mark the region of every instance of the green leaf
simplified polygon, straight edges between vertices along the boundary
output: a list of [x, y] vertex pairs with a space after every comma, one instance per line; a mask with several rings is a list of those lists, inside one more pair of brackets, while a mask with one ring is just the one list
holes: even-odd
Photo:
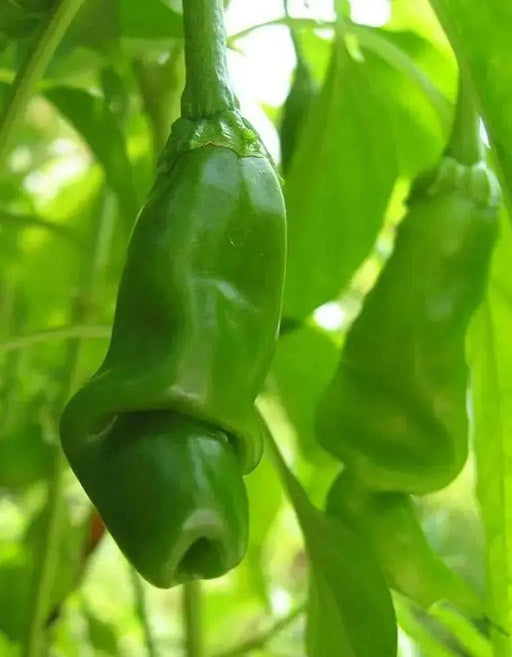
[[[456, 88], [457, 71], [453, 61], [436, 50], [431, 43], [411, 32], [391, 32], [380, 29], [363, 28], [359, 26], [355, 32], [368, 65], [371, 69], [371, 79], [381, 98], [386, 102], [391, 123], [394, 133], [394, 146], [396, 150], [400, 174], [410, 179], [434, 165], [439, 159], [445, 146], [452, 119], [452, 106], [445, 94]], [[444, 78], [442, 92], [437, 86], [440, 78]]]
[[30, 9], [17, 2], [4, 1], [0, 6], [0, 34], [5, 35], [11, 39], [20, 39], [28, 36], [38, 29], [45, 15], [48, 8], [46, 0], [41, 3], [41, 7]]
[[355, 533], [342, 522], [328, 517], [311, 504], [300, 484], [288, 468], [273, 440], [269, 437], [269, 446], [284, 487], [297, 516], [303, 534], [310, 567], [310, 594], [308, 610], [307, 647], [309, 657], [324, 657], [329, 654], [347, 657], [395, 657], [397, 648], [396, 624], [391, 596], [373, 555]]
[[118, 46], [118, 42], [121, 38], [153, 41], [157, 40], [168, 41], [173, 38], [182, 38], [182, 17], [162, 0], [120, 0], [106, 3], [102, 0], [88, 0], [82, 8], [73, 24], [66, 40], [66, 45], [77, 43], [83, 44], [94, 50], [110, 55]]
[[409, 597], [417, 604], [427, 609], [437, 602], [446, 600], [473, 616], [482, 616], [482, 603], [478, 596], [464, 580], [447, 566], [429, 544], [421, 526], [410, 496], [402, 493], [375, 493], [365, 487], [349, 470], [345, 469], [333, 484], [327, 502], [327, 513], [342, 520], [362, 537], [369, 542], [376, 554], [381, 568], [390, 587]]
[[245, 478], [248, 496], [250, 520], [249, 545], [247, 555], [247, 578], [253, 590], [260, 598], [265, 606], [270, 607], [269, 583], [266, 579], [263, 568], [264, 560], [265, 541], [278, 513], [282, 503], [282, 488], [267, 454], [264, 454], [262, 459], [255, 471]]
[[510, 64], [510, 36], [512, 32], [512, 3], [502, 0], [487, 0], [483, 2], [476, 0], [430, 0], [432, 5], [452, 44], [463, 71], [469, 74], [479, 101], [482, 113], [496, 157], [498, 165], [498, 171], [508, 205], [508, 210], [512, 213], [512, 115], [510, 109], [512, 105], [512, 68]]
[[170, 7], [168, 3], [161, 0], [146, 0], [142, 2], [138, 0], [121, 0], [119, 10], [120, 14], [121, 34], [126, 38], [149, 39], [161, 39], [180, 38], [182, 34], [182, 17]]
[[468, 657], [492, 657], [492, 647], [488, 639], [465, 617], [447, 607], [441, 606], [436, 606], [436, 608], [432, 609], [430, 615], [443, 627], [452, 634], [467, 653]]
[[329, 457], [319, 446], [314, 434], [314, 422], [316, 407], [335, 371], [338, 357], [338, 350], [328, 335], [311, 327], [306, 327], [283, 335], [278, 342], [269, 379], [276, 385], [278, 396], [287, 416], [294, 428], [299, 446], [306, 458], [315, 462], [324, 462]]
[[433, 632], [431, 628], [426, 626], [409, 603], [397, 596], [394, 601], [398, 620], [400, 627], [417, 645], [422, 650], [421, 654], [430, 657], [458, 657], [457, 654], [447, 647], [441, 639]]
[[126, 224], [130, 226], [135, 217], [138, 207], [138, 201], [136, 197], [132, 166], [128, 158], [124, 138], [118, 126], [118, 122], [102, 97], [95, 96], [81, 89], [69, 87], [54, 87], [45, 91], [45, 96], [71, 124], [83, 138], [105, 171], [107, 183], [117, 195]]
[[512, 405], [510, 394], [512, 387], [512, 343], [510, 339], [510, 328], [512, 324], [512, 280], [510, 276], [510, 256], [512, 252], [512, 229], [508, 221], [502, 219], [501, 237], [494, 255], [486, 300], [474, 319], [469, 336], [469, 357], [471, 373], [478, 480], [477, 493], [487, 538], [488, 606], [495, 657], [508, 657], [512, 652], [512, 560], [511, 556], [512, 534], [512, 444], [510, 438], [512, 430]]
[[87, 611], [85, 615], [87, 620], [89, 628], [89, 637], [96, 654], [108, 655], [116, 657], [120, 654], [117, 634], [113, 625], [99, 618], [94, 614]]
[[283, 315], [298, 318], [306, 316], [323, 303], [337, 297], [371, 249], [381, 226], [396, 176], [395, 152], [392, 131], [386, 105], [373, 88], [368, 69], [364, 61], [352, 59], [341, 39], [335, 41], [325, 83], [302, 132], [286, 183], [285, 190], [289, 217], [288, 256]]
[[25, 555], [20, 553], [0, 563], [0, 630], [10, 641], [19, 641], [23, 636], [27, 620], [28, 602], [30, 594], [31, 575]]
[[[86, 541], [90, 528], [90, 517], [87, 511], [78, 512], [70, 507], [65, 509], [62, 518], [62, 523], [58, 548], [58, 568], [55, 580], [52, 587], [51, 597], [48, 602], [49, 607], [46, 611], [48, 616], [57, 611], [67, 595], [74, 590], [83, 574], [85, 562], [85, 551]], [[39, 557], [47, 528], [47, 508], [43, 507], [41, 511], [33, 517], [26, 531], [25, 538], [27, 549], [32, 557], [32, 568], [37, 572]]]
[[[451, 126], [452, 109], [447, 98], [452, 96], [456, 87], [457, 71], [454, 59], [449, 57], [435, 48], [432, 43], [413, 32], [408, 31], [392, 32], [385, 29], [356, 26], [350, 28], [357, 38], [364, 52], [372, 52], [389, 65], [395, 72], [404, 75], [409, 83], [413, 83], [416, 91], [422, 94], [436, 114], [436, 120], [445, 131]], [[407, 105], [407, 99], [389, 92], [384, 96], [393, 103]], [[398, 133], [398, 138], [403, 141], [406, 135]]]
[[11, 493], [22, 489], [48, 476], [51, 470], [53, 448], [46, 438], [41, 425], [34, 421], [28, 421], [1, 439], [2, 457], [0, 461], [0, 489], [5, 488]]

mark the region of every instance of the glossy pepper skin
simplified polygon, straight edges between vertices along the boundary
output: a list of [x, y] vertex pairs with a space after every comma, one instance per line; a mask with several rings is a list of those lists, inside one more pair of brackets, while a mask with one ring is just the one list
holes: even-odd
[[317, 437], [322, 446], [338, 457], [369, 487], [377, 491], [400, 491], [421, 494], [442, 488], [458, 474], [467, 457], [467, 428], [466, 405], [467, 371], [464, 353], [464, 338], [469, 319], [482, 298], [490, 258], [497, 234], [498, 190], [494, 177], [482, 162], [466, 167], [447, 156], [439, 168], [416, 184], [408, 204], [408, 212], [398, 229], [394, 250], [375, 285], [365, 299], [362, 311], [349, 330], [337, 371], [319, 407], [317, 417]]
[[70, 464], [125, 555], [148, 581], [165, 588], [191, 578], [217, 577], [236, 565], [244, 555], [247, 539], [247, 501], [242, 475], [255, 468], [261, 455], [263, 430], [253, 404], [269, 367], [278, 333], [285, 260], [285, 211], [280, 185], [273, 167], [251, 126], [233, 109], [206, 119], [180, 119], [174, 125], [155, 184], [134, 226], [120, 285], [110, 346], [101, 368], [67, 405], [61, 421], [62, 444]]

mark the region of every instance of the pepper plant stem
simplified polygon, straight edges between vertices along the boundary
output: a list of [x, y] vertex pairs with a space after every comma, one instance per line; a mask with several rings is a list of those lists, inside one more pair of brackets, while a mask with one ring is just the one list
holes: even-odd
[[202, 629], [201, 628], [201, 596], [200, 583], [196, 579], [183, 584], [183, 618], [185, 634], [185, 653], [186, 657], [203, 657]]
[[21, 118], [27, 103], [62, 38], [84, 0], [62, 0], [54, 3], [54, 7], [46, 24], [42, 29], [16, 76], [12, 85], [0, 116], [0, 168], [2, 166], [9, 147], [10, 138], [14, 129]]
[[226, 36], [223, 20], [223, 0], [183, 0], [183, 13], [185, 44], [186, 81], [181, 103], [182, 116], [191, 119], [195, 119], [212, 116], [224, 110], [235, 109], [236, 102], [228, 80], [226, 53]]
[[133, 587], [136, 611], [138, 618], [142, 628], [147, 655], [149, 657], [157, 657], [157, 652], [153, 636], [147, 611], [146, 598], [142, 582], [136, 570], [130, 566], [130, 571]]
[[[66, 459], [58, 442], [54, 449], [51, 477], [48, 482], [46, 529], [35, 573], [33, 599], [23, 651], [23, 657], [40, 657], [43, 653], [42, 644], [48, 610], [58, 565], [62, 519], [64, 509], [63, 488], [63, 477], [66, 467]], [[115, 213], [111, 192], [105, 191], [92, 241], [90, 261], [84, 262], [84, 280], [80, 294], [76, 298], [72, 311], [72, 322], [77, 324], [86, 323], [92, 313], [92, 301], [103, 270], [106, 265], [106, 252], [109, 247]], [[77, 386], [79, 376], [82, 341], [80, 337], [72, 337], [68, 340], [62, 385], [55, 401], [55, 415], [59, 415], [70, 395]]]
[[233, 648], [216, 654], [215, 657], [240, 657], [262, 649], [273, 639], [306, 612], [306, 608], [305, 604], [301, 604], [290, 611], [287, 615], [280, 618], [267, 630], [250, 638], [237, 646]]
[[464, 75], [460, 74], [459, 79], [459, 88], [452, 131], [447, 151], [448, 154], [462, 164], [470, 166], [482, 159], [482, 145], [479, 133], [479, 117], [473, 92], [471, 86]]

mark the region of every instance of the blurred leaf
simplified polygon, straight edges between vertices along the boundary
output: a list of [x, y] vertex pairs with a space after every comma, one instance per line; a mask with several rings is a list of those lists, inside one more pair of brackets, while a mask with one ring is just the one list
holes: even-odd
[[367, 488], [346, 468], [331, 487], [327, 503], [327, 513], [342, 520], [362, 537], [369, 542], [378, 558], [379, 564], [390, 587], [409, 597], [417, 604], [427, 609], [437, 602], [446, 600], [473, 616], [482, 616], [482, 601], [466, 582], [455, 572], [449, 568], [430, 546], [420, 524], [411, 497], [401, 493], [376, 493]]
[[449, 43], [430, 5], [429, 0], [393, 0], [391, 4], [392, 16], [386, 27], [392, 30], [411, 30], [420, 35], [436, 47], [443, 51], [447, 52], [451, 49]]
[[[77, 586], [83, 573], [86, 542], [90, 528], [90, 516], [86, 513], [73, 513], [69, 504], [62, 518], [57, 562], [59, 566], [53, 588], [52, 594], [49, 600], [50, 607], [47, 611], [48, 617], [59, 610], [59, 607], [65, 599]], [[33, 517], [26, 532], [25, 539], [27, 547], [32, 557], [32, 567], [37, 564], [47, 528], [47, 508], [45, 507]], [[34, 571], [37, 573], [37, 566]]]
[[338, 350], [330, 338], [324, 333], [311, 327], [305, 327], [282, 336], [278, 342], [270, 375], [277, 388], [277, 392], [288, 418], [295, 429], [298, 445], [306, 459], [318, 463], [324, 462], [330, 458], [318, 445], [314, 432], [314, 419], [317, 405], [335, 371], [338, 357]]
[[309, 29], [301, 30], [297, 29], [295, 32], [300, 44], [301, 51], [310, 69], [314, 79], [319, 83], [323, 82], [328, 68], [330, 59], [332, 55], [332, 37], [327, 39], [324, 32], [321, 36], [315, 31]]
[[102, 0], [88, 0], [81, 9], [69, 32], [67, 39], [67, 46], [77, 42], [108, 55], [115, 54], [119, 46], [119, 40], [123, 38], [142, 40], [163, 40], [167, 41], [173, 38], [182, 38], [182, 17], [170, 7], [168, 3], [163, 0], [120, 0], [106, 3]]
[[284, 316], [304, 317], [326, 301], [336, 298], [371, 249], [381, 226], [396, 176], [395, 153], [386, 105], [374, 91], [366, 63], [351, 58], [340, 36], [335, 42], [327, 78], [318, 99], [313, 105], [309, 119], [302, 133], [285, 187], [289, 219], [287, 275], [284, 302]]
[[73, 126], [85, 141], [98, 161], [104, 167], [107, 183], [117, 195], [127, 225], [131, 225], [138, 209], [138, 202], [136, 197], [131, 164], [128, 158], [124, 138], [120, 130], [118, 121], [108, 107], [104, 99], [94, 96], [83, 90], [70, 87], [53, 87], [45, 92], [45, 96]]
[[9, 641], [9, 640], [0, 630], [0, 654], [3, 657], [17, 657], [19, 653], [19, 650], [17, 645]]
[[246, 557], [248, 569], [247, 578], [254, 592], [266, 606], [270, 607], [269, 584], [263, 572], [265, 540], [281, 506], [283, 494], [279, 480], [266, 453], [265, 453], [256, 470], [245, 478], [249, 502], [250, 526], [248, 551]]
[[298, 57], [290, 89], [282, 110], [279, 134], [281, 150], [281, 169], [285, 175], [288, 171], [292, 157], [296, 149], [297, 143], [307, 121], [313, 101], [317, 95], [317, 88], [309, 69], [302, 57]]
[[510, 111], [512, 104], [512, 67], [510, 63], [510, 36], [512, 32], [512, 4], [501, 0], [472, 0], [464, 2], [460, 0], [430, 0], [454, 48], [463, 71], [469, 73], [481, 107], [482, 113], [497, 160], [498, 170], [508, 206], [508, 211], [512, 214], [512, 115]]
[[120, 24], [123, 37], [139, 39], [161, 39], [180, 38], [182, 34], [182, 17], [170, 7], [168, 3], [161, 0], [146, 0], [142, 3], [138, 0], [120, 0]]
[[397, 596], [394, 601], [397, 616], [400, 627], [417, 645], [423, 654], [429, 657], [458, 657], [456, 653], [449, 649], [431, 630], [431, 628], [427, 627], [416, 614], [411, 605], [404, 600]]
[[0, 228], [12, 228], [14, 232], [23, 229], [38, 229], [50, 231], [68, 240], [72, 246], [79, 246], [78, 238], [68, 227], [45, 219], [39, 216], [12, 212], [0, 207]]
[[488, 615], [492, 623], [491, 630], [495, 657], [505, 657], [512, 654], [512, 562], [510, 548], [512, 536], [512, 444], [510, 437], [512, 430], [512, 406], [509, 393], [512, 388], [512, 344], [510, 340], [510, 328], [512, 324], [512, 281], [510, 275], [510, 260], [512, 252], [512, 229], [509, 222], [502, 217], [501, 236], [494, 255], [486, 299], [475, 317], [469, 336], [469, 357], [471, 373], [478, 480], [477, 493], [486, 532], [487, 545], [488, 597]]
[[109, 655], [115, 657], [121, 655], [119, 647], [118, 639], [115, 628], [112, 624], [101, 619], [89, 612], [86, 615], [89, 632], [89, 638], [96, 654]]
[[35, 7], [31, 8], [24, 6], [22, 2], [11, 2], [4, 0], [0, 6], [0, 34], [4, 34], [11, 39], [19, 39], [31, 35], [39, 26], [46, 13], [48, 6], [47, 0], [42, 0], [40, 8]]
[[41, 479], [45, 478], [49, 474], [52, 462], [53, 448], [44, 434], [42, 426], [33, 420], [29, 420], [4, 437], [0, 438], [0, 447], [2, 455], [0, 462], [0, 489], [5, 488], [11, 492], [19, 491]]
[[23, 636], [26, 629], [29, 595], [30, 597], [31, 574], [27, 559], [20, 554], [7, 560], [0, 561], [0, 631], [12, 641], [19, 641]]
[[307, 635], [308, 657], [324, 657], [328, 655], [343, 655], [349, 657], [395, 657], [397, 637], [393, 605], [388, 588], [371, 552], [343, 522], [329, 518], [310, 503], [300, 484], [287, 467], [274, 441], [270, 436], [268, 441], [281, 480], [296, 514], [303, 533], [310, 566], [310, 592]]
[[[412, 178], [437, 162], [445, 145], [452, 118], [452, 107], [444, 94], [453, 95], [456, 87], [457, 71], [453, 61], [440, 53], [426, 40], [411, 32], [395, 33], [384, 30], [358, 27], [355, 32], [371, 73], [372, 82], [386, 104], [394, 135], [394, 145], [396, 150], [400, 173], [408, 178]], [[439, 82], [439, 69], [443, 70], [443, 76], [446, 80], [442, 93], [436, 86]], [[428, 65], [422, 69], [426, 59]], [[428, 73], [433, 75], [434, 84]]]
[[[23, 284], [26, 296], [26, 311], [24, 333], [31, 333], [50, 326], [63, 325], [69, 322], [69, 305], [76, 296], [76, 285], [85, 264], [85, 249], [78, 258], [76, 249], [70, 249], [66, 241], [47, 231], [23, 231]], [[63, 225], [70, 225], [80, 235], [85, 234], [97, 210], [98, 191], [102, 176], [99, 166], [93, 166], [85, 171], [82, 175], [62, 187], [56, 195], [44, 204], [42, 214]], [[33, 350], [34, 357], [45, 362], [45, 375], [51, 378], [55, 373], [55, 361], [49, 363], [45, 358], [48, 352], [48, 345], [43, 344]], [[102, 297], [95, 300], [100, 308], [106, 300]], [[118, 240], [118, 248], [124, 251], [125, 241]], [[57, 359], [62, 345], [56, 343]]]
[[492, 652], [492, 647], [489, 640], [466, 618], [458, 613], [444, 606], [437, 605], [430, 613], [431, 617], [438, 621], [441, 625], [453, 635], [466, 652], [469, 657], [493, 657]]

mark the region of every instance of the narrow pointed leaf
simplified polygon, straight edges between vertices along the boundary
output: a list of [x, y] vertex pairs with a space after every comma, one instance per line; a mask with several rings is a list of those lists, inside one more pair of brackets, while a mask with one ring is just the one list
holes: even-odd
[[309, 657], [324, 657], [329, 654], [343, 657], [395, 657], [397, 648], [396, 624], [391, 596], [373, 554], [343, 522], [331, 519], [312, 505], [298, 481], [285, 464], [275, 443], [269, 438], [269, 443], [276, 466], [303, 533], [310, 566], [310, 596], [308, 609], [307, 649]]
[[357, 268], [370, 251], [381, 226], [396, 176], [395, 152], [392, 131], [385, 103], [374, 89], [364, 60], [353, 60], [341, 37], [335, 41], [326, 80], [319, 96], [314, 103], [298, 144], [285, 187], [289, 219], [289, 246], [284, 305], [284, 317], [304, 317], [321, 304], [336, 297], [347, 284]]
[[477, 493], [486, 533], [487, 549], [488, 595], [488, 613], [495, 657], [508, 657], [512, 652], [512, 411], [510, 392], [512, 385], [512, 344], [510, 337], [512, 322], [512, 280], [510, 276], [510, 255], [512, 251], [512, 229], [507, 221], [503, 221], [501, 238], [494, 255], [486, 300], [475, 318], [470, 334], [469, 358], [471, 367], [478, 480]]

